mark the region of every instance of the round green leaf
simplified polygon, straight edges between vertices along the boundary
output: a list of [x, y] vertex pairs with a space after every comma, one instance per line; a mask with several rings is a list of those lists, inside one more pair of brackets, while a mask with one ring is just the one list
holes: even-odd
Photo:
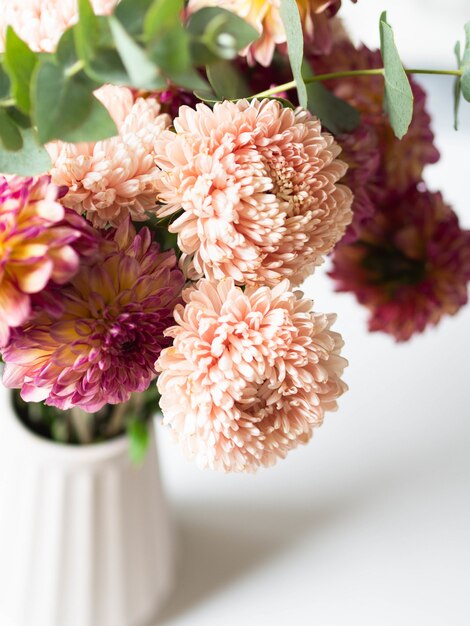
[[20, 129], [23, 143], [21, 150], [13, 152], [4, 150], [0, 150], [0, 172], [7, 174], [14, 174], [22, 176], [33, 176], [45, 173], [51, 169], [51, 160], [46, 150], [40, 145], [35, 132], [31, 129]]

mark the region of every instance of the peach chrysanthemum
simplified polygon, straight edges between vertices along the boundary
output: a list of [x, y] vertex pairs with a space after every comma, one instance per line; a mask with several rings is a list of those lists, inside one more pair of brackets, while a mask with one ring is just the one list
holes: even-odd
[[[11, 25], [15, 31], [35, 52], [54, 52], [61, 35], [78, 20], [78, 0], [0, 0], [0, 52], [4, 51], [6, 26]], [[100, 15], [110, 15], [119, 0], [92, 0], [92, 4], [96, 13]]]
[[95, 226], [118, 225], [130, 215], [134, 220], [142, 221], [148, 218], [144, 212], [155, 207], [157, 168], [155, 164], [154, 142], [162, 131], [170, 125], [170, 116], [160, 113], [160, 106], [157, 100], [138, 98], [135, 102], [131, 89], [107, 85], [98, 90], [95, 94], [109, 111], [119, 130], [119, 136], [94, 143], [73, 144], [57, 142], [47, 145], [53, 164], [51, 173], [54, 183], [68, 186], [69, 191], [63, 201], [66, 206], [74, 209], [79, 213], [86, 212], [88, 218]]
[[165, 423], [171, 426], [186, 455], [197, 462], [199, 466], [228, 471], [255, 471], [260, 465], [268, 466], [285, 457], [289, 450], [310, 439], [314, 428], [321, 425], [326, 410], [335, 410], [337, 398], [348, 388], [340, 378], [347, 362], [339, 354], [343, 343], [340, 335], [330, 329], [335, 317], [312, 312], [312, 302], [303, 298], [301, 292], [290, 292], [287, 279], [272, 289], [266, 286], [248, 288], [244, 291], [229, 278], [216, 283], [204, 280], [182, 293], [187, 306], [178, 305], [175, 310], [176, 326], [166, 332], [174, 339], [174, 346], [162, 351], [156, 366], [161, 373], [158, 382]]
[[[280, 12], [281, 0], [189, 0], [188, 7], [189, 12], [192, 13], [205, 7], [219, 7], [233, 12], [250, 24], [259, 32], [260, 36], [251, 46], [241, 52], [243, 56], [247, 55], [250, 63], [257, 62], [266, 67], [270, 65], [277, 45], [286, 43], [286, 35]], [[299, 11], [305, 34], [308, 40], [314, 44], [314, 50], [319, 53], [328, 53], [331, 43], [328, 22], [331, 17], [336, 14], [341, 5], [341, 0], [297, 0]]]
[[348, 188], [336, 183], [346, 172], [346, 165], [336, 158], [341, 150], [330, 134], [321, 132], [321, 123], [306, 111], [283, 108], [278, 101], [241, 100], [235, 103], [227, 101], [215, 105], [213, 110], [201, 103], [194, 109], [181, 107], [179, 116], [174, 122], [176, 133], [164, 131], [155, 143], [156, 163], [162, 170], [158, 185], [160, 202], [166, 204], [158, 213], [162, 216], [184, 211], [170, 226], [171, 232], [178, 233], [178, 244], [190, 265], [188, 271], [191, 278], [204, 276], [216, 280], [229, 277], [242, 284], [275, 284], [285, 277], [297, 285], [320, 263], [342, 236], [351, 219], [352, 194]]
[[0, 176], [0, 347], [7, 342], [11, 329], [24, 323], [30, 315], [32, 296], [41, 292], [51, 280], [58, 284], [62, 284], [68, 281], [79, 268], [81, 239], [84, 239], [83, 245], [92, 251], [94, 238], [93, 232], [84, 219], [65, 209], [58, 201], [61, 190], [50, 182], [50, 178], [46, 176], [35, 179], [31, 178], [11, 177], [7, 180]]

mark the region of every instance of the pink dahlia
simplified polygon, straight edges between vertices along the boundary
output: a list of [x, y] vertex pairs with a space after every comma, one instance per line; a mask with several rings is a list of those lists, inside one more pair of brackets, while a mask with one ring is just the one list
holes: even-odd
[[58, 201], [61, 190], [51, 183], [48, 175], [37, 179], [13, 177], [8, 180], [0, 176], [0, 346], [4, 345], [9, 338], [10, 328], [19, 326], [27, 320], [31, 310], [31, 296], [42, 291], [51, 280], [58, 284], [62, 284], [68, 281], [78, 269], [80, 251], [86, 253], [88, 248], [92, 248], [93, 234], [84, 219], [65, 209]]
[[399, 341], [408, 340], [413, 334], [424, 331], [427, 326], [437, 324], [443, 316], [455, 314], [467, 301], [470, 276], [470, 231], [461, 230], [456, 214], [444, 203], [440, 194], [411, 188], [404, 196], [395, 196], [388, 199], [370, 222], [362, 228], [359, 239], [352, 244], [341, 244], [334, 252], [331, 276], [336, 280], [338, 291], [349, 291], [355, 294], [357, 299], [370, 310], [369, 327], [371, 331], [382, 331], [391, 334]]
[[[11, 25], [15, 31], [35, 52], [54, 52], [61, 35], [78, 20], [78, 0], [0, 0], [0, 52], [4, 51], [4, 40], [7, 26]], [[95, 12], [100, 15], [111, 14], [119, 0], [91, 0]]]
[[95, 143], [72, 144], [60, 142], [49, 144], [48, 148], [53, 164], [51, 175], [55, 183], [68, 186], [69, 190], [62, 203], [80, 213], [86, 212], [87, 217], [95, 226], [118, 225], [130, 215], [133, 220], [143, 221], [147, 219], [146, 211], [155, 208], [157, 169], [155, 161], [154, 143], [162, 131], [170, 125], [170, 116], [160, 113], [160, 105], [155, 98], [138, 98], [134, 101], [132, 91], [126, 88], [107, 85], [101, 88], [95, 94], [109, 111], [119, 130], [118, 136]]
[[[378, 189], [386, 187], [397, 192], [404, 193], [412, 185], [420, 181], [425, 165], [435, 163], [439, 158], [439, 154], [434, 144], [434, 138], [431, 128], [431, 121], [426, 109], [426, 94], [417, 82], [410, 78], [415, 101], [413, 118], [407, 134], [401, 141], [395, 137], [387, 117], [383, 111], [383, 78], [379, 75], [336, 79], [326, 83], [337, 96], [347, 101], [360, 111], [363, 126], [375, 134], [380, 154], [380, 163], [372, 183]], [[383, 67], [380, 51], [369, 50], [364, 44], [358, 48], [343, 38], [333, 48], [331, 54], [323, 56], [314, 56], [310, 51], [310, 60], [317, 74], [343, 70], [359, 70]], [[356, 161], [361, 158], [362, 146], [350, 142], [344, 146], [343, 158], [347, 162]], [[338, 141], [343, 148], [344, 138], [338, 138]], [[356, 188], [351, 189], [356, 193]]]
[[347, 388], [340, 378], [347, 361], [339, 355], [343, 343], [340, 335], [330, 330], [335, 316], [312, 313], [312, 302], [303, 298], [301, 292], [290, 292], [287, 279], [275, 287], [252, 287], [245, 290], [236, 286], [231, 278], [215, 283], [205, 280], [182, 293], [187, 306], [179, 305], [174, 312], [177, 325], [166, 332], [174, 339], [174, 346], [163, 351], [156, 365], [160, 373], [158, 384], [165, 423], [170, 425], [188, 457], [196, 460], [199, 466], [228, 471], [255, 471], [260, 465], [268, 466], [285, 457], [288, 451], [310, 439], [314, 428], [321, 425], [325, 411], [337, 409], [336, 400]]
[[348, 188], [336, 183], [346, 172], [346, 165], [336, 158], [341, 151], [331, 135], [321, 132], [320, 122], [305, 111], [283, 108], [278, 101], [244, 101], [216, 103], [213, 110], [203, 104], [198, 104], [195, 110], [183, 106], [174, 123], [176, 132], [163, 131], [155, 143], [156, 163], [162, 170], [158, 185], [160, 202], [166, 204], [158, 213], [162, 216], [180, 213], [170, 227], [170, 231], [178, 234], [178, 245], [185, 255], [191, 277], [206, 277], [214, 281], [229, 277], [242, 284], [275, 284], [285, 277], [298, 284], [320, 263], [342, 236], [351, 219], [352, 194]]
[[[277, 45], [286, 43], [286, 35], [280, 13], [280, 0], [220, 0], [189, 0], [188, 9], [190, 13], [194, 12], [208, 6], [224, 8], [236, 14], [250, 24], [259, 32], [260, 36], [254, 43], [241, 53], [243, 56], [247, 55], [250, 64], [257, 62], [266, 67], [270, 65]], [[306, 37], [318, 53], [328, 53], [331, 46], [331, 35], [328, 22], [330, 18], [336, 14], [341, 5], [341, 0], [297, 0], [300, 15]]]
[[115, 231], [108, 231], [106, 245], [102, 246], [102, 256], [91, 263], [82, 265], [77, 275], [64, 287], [50, 290], [48, 294], [59, 310], [53, 315], [47, 307], [38, 308], [30, 321], [14, 331], [3, 353], [5, 363], [4, 384], [8, 387], [21, 389], [22, 397], [27, 401], [43, 401], [64, 410], [77, 405], [88, 412], [95, 412], [107, 403], [114, 404], [127, 401], [132, 392], [146, 390], [155, 375], [154, 363], [163, 347], [169, 346], [171, 340], [164, 336], [165, 329], [173, 323], [173, 308], [178, 300], [184, 281], [182, 274], [176, 267], [176, 259], [173, 251], [161, 253], [149, 230], [145, 227], [137, 234], [129, 222], [125, 222]]

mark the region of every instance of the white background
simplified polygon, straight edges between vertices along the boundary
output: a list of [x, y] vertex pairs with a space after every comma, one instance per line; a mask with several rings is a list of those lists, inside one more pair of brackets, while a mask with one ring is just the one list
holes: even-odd
[[[180, 535], [179, 583], [174, 595], [158, 625], [163, 626], [282, 626], [469, 626], [470, 618], [470, 307], [409, 344], [397, 346], [389, 337], [366, 333], [365, 313], [349, 295], [337, 295], [322, 271], [306, 283], [306, 293], [315, 299], [317, 310], [338, 312], [337, 328], [344, 334], [350, 366], [346, 375], [351, 391], [341, 400], [339, 412], [330, 414], [309, 445], [291, 453], [287, 460], [256, 475], [222, 475], [199, 471], [183, 459], [163, 428], [158, 428], [163, 470]], [[380, 12], [388, 6], [389, 20], [396, 28], [398, 45], [407, 64], [453, 68], [452, 48], [470, 14], [469, 0], [380, 0], [360, 0], [356, 6], [343, 1], [351, 31], [373, 46], [378, 42], [377, 23]], [[470, 105], [462, 103], [462, 130], [457, 134], [452, 129], [451, 78], [426, 81], [442, 161], [427, 170], [426, 178], [433, 189], [441, 189], [470, 229], [469, 174]]]

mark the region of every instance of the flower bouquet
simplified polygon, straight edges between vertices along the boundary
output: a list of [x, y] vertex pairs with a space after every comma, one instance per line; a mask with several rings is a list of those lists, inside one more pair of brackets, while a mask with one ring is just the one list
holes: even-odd
[[[422, 178], [424, 166], [438, 161], [424, 92], [414, 75], [426, 73], [454, 75], [456, 124], [460, 99], [470, 100], [470, 25], [463, 46], [456, 45], [457, 69], [404, 69], [385, 12], [378, 19], [379, 50], [354, 45], [338, 15], [342, 0], [138, 0], [3, 0], [0, 10], [0, 334], [4, 386], [13, 389], [16, 414], [27, 429], [59, 444], [102, 444], [127, 432], [132, 461], [145, 463], [151, 417], [158, 409], [186, 455], [201, 467], [229, 471], [253, 471], [272, 464], [309, 438], [346, 389], [342, 338], [334, 329], [335, 316], [319, 312], [298, 287], [330, 256], [330, 275], [339, 291], [350, 291], [370, 312], [369, 327], [404, 342], [466, 304], [470, 270], [470, 236], [440, 194], [427, 190]], [[53, 622], [14, 622], [47, 626]]]

